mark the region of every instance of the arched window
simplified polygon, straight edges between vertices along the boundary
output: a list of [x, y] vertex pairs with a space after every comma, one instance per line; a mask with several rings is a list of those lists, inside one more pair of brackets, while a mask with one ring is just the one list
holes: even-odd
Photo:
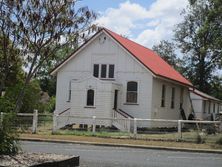
[[90, 89], [87, 91], [87, 106], [94, 106], [94, 90]]
[[126, 97], [127, 95], [126, 102], [129, 103], [137, 103], [138, 90], [138, 86], [137, 82], [133, 81], [131, 81], [127, 83], [127, 93]]

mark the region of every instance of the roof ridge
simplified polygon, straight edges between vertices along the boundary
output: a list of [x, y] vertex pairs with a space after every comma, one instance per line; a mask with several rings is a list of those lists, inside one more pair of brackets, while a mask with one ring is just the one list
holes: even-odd
[[[178, 71], [167, 62], [157, 53], [151, 49], [148, 48], [140, 44], [122, 36], [104, 27], [102, 29], [106, 32], [122, 45], [126, 49], [132, 54], [144, 65], [153, 73], [158, 76], [160, 76], [171, 79], [172, 80], [180, 82], [190, 86], [192, 86], [192, 83]], [[163, 67], [165, 66], [165, 69], [169, 70], [173, 73], [175, 73], [170, 76], [167, 76], [163, 69], [161, 70], [153, 69], [153, 67], [155, 68], [151, 62], [151, 64], [146, 62], [144, 64], [144, 59], [141, 57], [148, 58], [152, 58], [152, 57], [161, 63], [162, 63]], [[137, 51], [133, 50], [136, 48], [128, 47], [130, 46], [125, 42], [131, 43], [130, 45], [135, 45], [135, 47], [139, 47], [139, 49], [144, 49], [144, 52], [149, 52], [149, 54], [139, 53], [141, 54], [135, 53]], [[176, 74], [178, 76], [174, 77], [176, 76], [171, 76]], [[165, 74], [163, 74], [164, 72]]]

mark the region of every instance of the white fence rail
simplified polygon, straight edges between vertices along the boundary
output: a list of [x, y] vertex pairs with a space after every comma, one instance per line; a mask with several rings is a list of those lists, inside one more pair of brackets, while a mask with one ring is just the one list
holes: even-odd
[[[30, 128], [32, 133], [37, 133], [40, 127], [40, 117], [41, 117], [43, 123], [47, 120], [43, 118], [49, 117], [47, 116], [53, 117], [53, 121], [51, 120], [47, 126], [52, 126], [46, 130], [50, 130], [54, 133], [61, 128], [59, 126], [60, 122], [65, 120], [68, 121], [64, 124], [71, 124], [69, 125], [78, 124], [86, 124], [90, 126], [91, 128], [91, 132], [94, 134], [100, 130], [101, 129], [97, 129], [97, 125], [98, 126], [104, 125], [108, 127], [113, 125], [114, 122], [118, 122], [122, 124], [124, 122], [125, 125], [128, 130], [127, 131], [128, 133], [133, 135], [136, 138], [140, 136], [142, 133], [142, 135], [147, 133], [145, 133], [146, 127], [149, 130], [157, 127], [161, 129], [165, 126], [173, 127], [174, 131], [177, 135], [178, 140], [182, 139], [182, 135], [184, 126], [185, 124], [194, 125], [198, 131], [199, 125], [217, 125], [216, 127], [218, 128], [221, 133], [222, 131], [222, 122], [220, 121], [212, 121], [180, 120], [176, 120], [154, 119], [149, 119], [127, 118], [120, 118], [117, 116], [114, 118], [106, 118], [93, 116], [91, 117], [84, 117], [72, 115], [61, 115], [43, 114], [39, 114], [37, 110], [36, 110], [32, 113], [19, 113], [16, 115], [22, 119], [24, 117], [29, 117], [30, 124]], [[5, 113], [0, 113], [0, 129], [3, 125], [3, 121]], [[21, 124], [25, 122], [21, 120]]]
[[[50, 117], [54, 116], [51, 114], [38, 113], [38, 110], [34, 110], [34, 112], [32, 113], [18, 113], [16, 114], [17, 118], [16, 120], [19, 122], [14, 122], [14, 123], [17, 128], [22, 126], [23, 125], [29, 126], [28, 127], [32, 130], [30, 131], [34, 134], [38, 132], [37, 131], [38, 127], [41, 121], [42, 123], [45, 119], [42, 120], [38, 117], [42, 117], [44, 118], [49, 116]], [[4, 117], [9, 113], [5, 113], [1, 112], [0, 115], [0, 128], [4, 126], [3, 123]]]

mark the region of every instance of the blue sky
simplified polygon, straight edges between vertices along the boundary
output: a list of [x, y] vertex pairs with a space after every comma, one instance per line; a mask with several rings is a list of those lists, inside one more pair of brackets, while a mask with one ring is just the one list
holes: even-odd
[[[78, 3], [84, 6], [87, 6], [96, 11], [104, 11], [109, 8], [116, 8], [118, 7], [120, 3], [126, 2], [126, 0], [83, 0]], [[147, 6], [147, 7], [151, 5], [149, 4], [151, 4], [156, 0], [130, 0], [130, 2], [141, 4], [143, 6]]]
[[158, 44], [162, 40], [171, 40], [173, 37], [173, 31], [175, 24], [179, 23], [182, 19], [181, 12], [188, 4], [188, 0], [82, 0], [77, 3], [81, 6], [86, 6], [100, 14], [96, 22], [99, 26], [103, 26], [113, 31], [126, 36], [131, 39], [147, 47], [152, 48], [153, 45]]
[[[183, 18], [180, 14], [183, 9], [188, 5], [188, 0], [82, 0], [78, 2], [78, 5], [83, 6], [87, 6], [91, 9], [100, 14], [96, 22], [99, 25], [103, 26], [112, 30], [113, 31], [126, 36], [131, 39], [151, 49], [153, 45], [158, 44], [162, 40], [171, 40], [173, 37], [173, 30], [177, 24], [183, 20]], [[178, 50], [178, 56], [180, 54]], [[220, 73], [222, 75], [222, 69]]]

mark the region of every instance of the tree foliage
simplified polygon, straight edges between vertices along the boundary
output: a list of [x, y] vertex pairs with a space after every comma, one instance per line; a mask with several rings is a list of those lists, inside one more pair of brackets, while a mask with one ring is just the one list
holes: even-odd
[[75, 4], [79, 1], [73, 0], [42, 0], [38, 1], [34, 0], [13, 1], [9, 0], [2, 0], [0, 3], [0, 26], [4, 29], [8, 29], [11, 34], [8, 35], [10, 39], [12, 38], [19, 47], [24, 59], [25, 64], [28, 71], [24, 82], [24, 86], [21, 90], [18, 98], [16, 104], [16, 112], [20, 109], [26, 86], [36, 74], [45, 62], [50, 62], [53, 58], [55, 52], [59, 49], [67, 45], [71, 46], [76, 44], [81, 39], [85, 39], [88, 33], [95, 30], [95, 26], [92, 26], [92, 22], [96, 17], [95, 13], [91, 11], [86, 7], [77, 8]]
[[1, 26], [0, 28], [0, 94], [1, 96], [2, 92], [6, 87], [11, 86], [17, 82], [22, 79], [23, 75], [22, 66], [22, 59], [19, 52], [20, 52], [19, 49], [15, 48], [16, 47], [12, 42], [4, 33], [10, 33], [1, 31]]
[[210, 82], [213, 78], [213, 73], [221, 66], [222, 56], [221, 47], [222, 49], [222, 11], [222, 1], [218, 0], [204, 0], [206, 1], [198, 0], [192, 0], [189, 5], [187, 9], [183, 11], [184, 19], [181, 23], [176, 26], [175, 35], [175, 41], [177, 42], [178, 46], [185, 55], [184, 58], [186, 60], [187, 74], [189, 78], [196, 87], [202, 91], [209, 93], [210, 87], [211, 87]]
[[[25, 113], [33, 113], [34, 108], [35, 109], [38, 109], [41, 95], [40, 97], [41, 90], [38, 81], [34, 80], [27, 85], [27, 86], [24, 93], [24, 96], [21, 107], [20, 112]], [[7, 99], [9, 99], [11, 103], [16, 104], [17, 97], [19, 93], [23, 86], [23, 83], [18, 83], [12, 86], [13, 87], [8, 87], [8, 88], [4, 97]]]
[[3, 112], [4, 114], [5, 115], [0, 115], [0, 120], [1, 118], [0, 125], [0, 155], [5, 154], [15, 154], [18, 152], [19, 148], [18, 139], [17, 141], [18, 135], [18, 134], [15, 128], [16, 126], [15, 127], [16, 118], [15, 113], [12, 112], [14, 107], [14, 104], [10, 102], [11, 101], [3, 97], [0, 97], [0, 112]]
[[45, 62], [43, 66], [39, 69], [36, 75], [36, 77], [39, 81], [42, 91], [46, 92], [51, 96], [55, 96], [56, 94], [56, 77], [50, 75], [49, 72], [60, 63], [69, 55], [77, 48], [77, 44], [75, 47], [65, 46], [62, 48], [61, 48], [55, 52], [52, 60]]

